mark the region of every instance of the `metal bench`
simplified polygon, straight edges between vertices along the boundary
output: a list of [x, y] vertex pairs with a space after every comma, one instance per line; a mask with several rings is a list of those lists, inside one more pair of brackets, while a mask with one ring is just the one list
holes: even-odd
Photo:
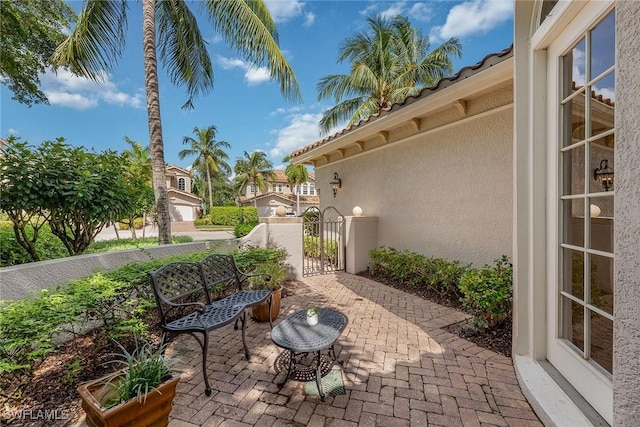
[[[161, 327], [163, 331], [163, 349], [167, 333], [179, 334], [186, 333], [192, 335], [202, 348], [202, 361], [206, 396], [212, 395], [206, 371], [206, 364], [209, 340], [208, 332], [234, 322], [237, 330], [239, 320], [242, 324], [242, 341], [246, 358], [251, 359], [245, 338], [246, 318], [246, 308], [256, 304], [258, 299], [262, 298], [261, 302], [268, 299], [271, 306], [271, 291], [242, 291], [242, 282], [251, 276], [238, 271], [231, 255], [214, 254], [197, 263], [189, 262], [174, 262], [166, 265], [151, 273], [155, 297], [160, 314]], [[234, 286], [238, 289], [218, 301], [212, 301], [209, 288], [232, 291]]]

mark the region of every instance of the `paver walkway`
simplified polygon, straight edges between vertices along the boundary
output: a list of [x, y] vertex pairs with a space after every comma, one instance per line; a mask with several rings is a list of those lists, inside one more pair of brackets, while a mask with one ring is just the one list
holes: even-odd
[[317, 395], [305, 395], [304, 383], [289, 381], [280, 391], [275, 383], [274, 360], [282, 351], [270, 341], [268, 325], [250, 321], [247, 326], [247, 342], [252, 354], [250, 363], [244, 359], [239, 331], [230, 326], [211, 332], [207, 371], [213, 391], [211, 396], [205, 396], [201, 368], [201, 352], [193, 337], [182, 336], [169, 346], [168, 355], [180, 357], [186, 369], [179, 384], [170, 423], [170, 427], [203, 426], [274, 426], [278, 425], [351, 426], [542, 426], [520, 391], [511, 359], [483, 348], [439, 328], [465, 319], [464, 314], [364, 278], [343, 273], [303, 279], [307, 288], [283, 299], [279, 320], [296, 311], [314, 305], [332, 307], [346, 313], [350, 322], [336, 346], [339, 359], [343, 360], [342, 370], [346, 394], [327, 397], [323, 403]]

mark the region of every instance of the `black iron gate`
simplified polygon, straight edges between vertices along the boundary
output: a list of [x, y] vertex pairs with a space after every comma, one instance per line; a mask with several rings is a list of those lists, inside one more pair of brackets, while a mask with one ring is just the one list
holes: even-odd
[[314, 207], [310, 208], [305, 212], [303, 226], [303, 276], [318, 275], [345, 270], [345, 251], [344, 246], [345, 220], [343, 215], [334, 207], [330, 206], [321, 211]]

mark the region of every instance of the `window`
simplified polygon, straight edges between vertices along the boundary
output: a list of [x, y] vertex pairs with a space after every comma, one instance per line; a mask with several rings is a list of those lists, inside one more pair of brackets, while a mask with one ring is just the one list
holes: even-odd
[[186, 182], [185, 178], [179, 178], [178, 181], [178, 189], [181, 191], [186, 191]]
[[611, 11], [608, 15], [589, 30], [560, 58], [560, 80], [561, 92], [559, 109], [561, 126], [560, 143], [560, 238], [560, 319], [559, 336], [586, 360], [612, 375], [614, 302], [613, 297], [614, 254], [613, 249], [615, 170], [614, 160], [615, 140], [615, 12]]
[[274, 187], [274, 191], [280, 193], [282, 193], [284, 188], [283, 184], [275, 184]]
[[258, 188], [256, 184], [251, 184], [250, 187], [250, 193], [253, 194], [257, 194], [258, 192]]

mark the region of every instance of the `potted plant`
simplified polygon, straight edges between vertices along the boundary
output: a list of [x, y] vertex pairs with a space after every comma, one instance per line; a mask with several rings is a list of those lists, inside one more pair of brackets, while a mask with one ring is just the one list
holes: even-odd
[[306, 320], [308, 325], [312, 326], [317, 325], [318, 321], [318, 319], [319, 307], [314, 306], [306, 309], [306, 313], [307, 317]]
[[132, 352], [128, 352], [120, 343], [116, 343], [120, 348], [121, 352], [113, 362], [124, 367], [111, 375], [79, 386], [78, 391], [82, 399], [82, 407], [86, 414], [86, 423], [89, 427], [96, 426], [164, 426], [168, 425], [173, 400], [180, 375], [174, 371], [175, 359], [165, 359], [163, 348], [154, 349], [152, 344], [148, 342], [140, 343], [136, 338], [136, 346]]
[[[250, 284], [251, 289], [268, 289], [272, 291], [271, 320], [275, 320], [278, 316], [280, 311], [281, 295], [283, 286], [286, 279], [286, 273], [285, 266], [280, 262], [258, 264], [253, 272], [258, 274], [265, 273], [271, 277], [268, 281], [265, 276], [252, 277]], [[252, 307], [252, 313], [255, 320], [265, 322], [269, 322], [269, 309], [268, 300], [258, 305]]]

